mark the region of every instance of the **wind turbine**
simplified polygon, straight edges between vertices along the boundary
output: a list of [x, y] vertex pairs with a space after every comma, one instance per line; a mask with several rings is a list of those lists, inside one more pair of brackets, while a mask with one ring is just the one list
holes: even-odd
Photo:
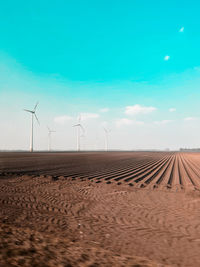
[[[81, 115], [79, 115], [78, 118], [78, 123], [74, 125], [73, 126], [73, 127], [77, 127], [77, 151], [80, 151], [80, 137], [84, 136], [84, 133], [85, 131], [82, 125], [81, 124]], [[79, 130], [82, 130], [83, 134], [81, 135], [80, 133], [82, 132]]]
[[104, 127], [103, 127], [105, 134], [105, 151], [108, 151], [108, 134], [110, 131]]
[[51, 133], [55, 132], [57, 131], [51, 130], [50, 129], [47, 125], [48, 133], [48, 151], [51, 151]]
[[40, 102], [37, 102], [33, 110], [30, 110], [24, 109], [24, 111], [31, 113], [31, 128], [30, 143], [30, 152], [33, 152], [33, 125], [34, 115], [39, 125], [39, 121], [36, 115], [36, 109], [39, 103]]

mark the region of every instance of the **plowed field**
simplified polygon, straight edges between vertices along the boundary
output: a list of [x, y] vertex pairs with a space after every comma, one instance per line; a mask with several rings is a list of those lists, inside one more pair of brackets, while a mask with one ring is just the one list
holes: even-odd
[[150, 152], [110, 152], [102, 153], [0, 153], [0, 220], [1, 224], [0, 243], [0, 266], [161, 266], [200, 266], [200, 153]]

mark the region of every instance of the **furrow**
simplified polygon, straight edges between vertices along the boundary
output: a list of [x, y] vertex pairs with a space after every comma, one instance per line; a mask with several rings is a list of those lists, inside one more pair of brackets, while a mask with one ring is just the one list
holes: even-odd
[[[163, 161], [164, 163], [165, 161], [168, 157], [168, 156], [160, 160], [156, 163], [147, 168], [145, 168], [139, 172], [138, 172], [134, 175], [126, 179], [125, 178], [125, 182], [130, 182], [128, 181], [134, 180], [134, 182], [138, 183], [140, 181], [145, 177], [147, 176], [145, 175], [151, 174], [155, 169], [161, 165], [162, 165]], [[138, 179], [135, 179], [136, 178]]]

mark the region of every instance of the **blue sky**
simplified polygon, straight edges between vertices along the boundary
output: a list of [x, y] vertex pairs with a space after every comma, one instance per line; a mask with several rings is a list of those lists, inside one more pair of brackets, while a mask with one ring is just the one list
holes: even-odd
[[[175, 148], [182, 146], [200, 146], [200, 142], [190, 130], [199, 131], [200, 117], [199, 106], [200, 92], [199, 88], [200, 80], [200, 21], [199, 17], [200, 5], [197, 1], [124, 1], [66, 1], [28, 1], [3, 1], [0, 7], [0, 118], [5, 130], [0, 139], [0, 147], [7, 148], [28, 148], [29, 128], [27, 115], [22, 112], [22, 108], [31, 108], [39, 99], [38, 114], [42, 121], [41, 127], [36, 130], [36, 149], [44, 149], [46, 145], [46, 132], [44, 125], [49, 124], [54, 128], [61, 128], [62, 135], [55, 137], [55, 148], [64, 149], [75, 147], [74, 131], [71, 126], [79, 113], [85, 114], [85, 126], [88, 130], [88, 134], [85, 140], [85, 148], [93, 148], [96, 139], [99, 139], [99, 147], [103, 146], [103, 134], [100, 129], [95, 132], [97, 125], [106, 125], [112, 129], [111, 148]], [[25, 134], [13, 137], [13, 126], [18, 133], [19, 125]], [[68, 139], [63, 147], [64, 138]], [[146, 138], [145, 133], [152, 138]], [[173, 127], [174, 131], [170, 132]]]
[[[200, 55], [199, 47], [200, 35], [199, 5], [197, 1], [125, 1], [55, 1], [39, 1], [5, 1], [1, 5], [0, 14], [1, 20], [0, 37], [1, 49], [9, 54], [26, 68], [37, 74], [52, 75], [60, 75], [72, 81], [96, 81], [101, 82], [117, 80], [130, 80], [139, 81], [157, 79], [172, 72], [181, 72], [188, 68], [192, 68], [198, 64]], [[161, 61], [166, 54], [171, 56], [171, 64]], [[185, 27], [184, 34], [178, 34], [180, 27]]]

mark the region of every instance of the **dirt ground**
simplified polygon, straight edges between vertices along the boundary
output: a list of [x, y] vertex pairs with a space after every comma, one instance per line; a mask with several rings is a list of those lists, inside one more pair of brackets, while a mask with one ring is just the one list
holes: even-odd
[[112, 152], [105, 153], [0, 153], [0, 266], [127, 266], [200, 266], [200, 193], [199, 189], [200, 179], [200, 153], [131, 152]]

